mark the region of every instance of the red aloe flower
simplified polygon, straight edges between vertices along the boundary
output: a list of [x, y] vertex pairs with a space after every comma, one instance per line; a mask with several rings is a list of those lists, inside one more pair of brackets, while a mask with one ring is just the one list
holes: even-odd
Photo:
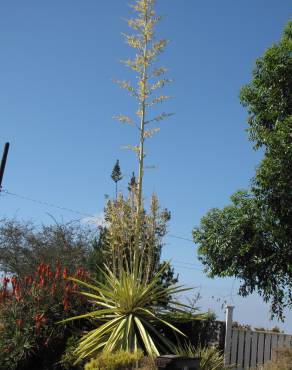
[[22, 300], [22, 294], [19, 282], [18, 281], [15, 285], [14, 293], [15, 297], [18, 302]]
[[36, 329], [40, 329], [41, 326], [46, 323], [47, 320], [44, 313], [40, 314], [37, 314], [35, 317], [35, 325]]
[[51, 295], [54, 296], [56, 292], [57, 287], [55, 281], [52, 285], [51, 291]]
[[63, 278], [66, 279], [67, 279], [68, 275], [68, 269], [66, 266], [63, 271]]
[[39, 285], [40, 287], [44, 287], [45, 285], [45, 280], [43, 276], [40, 278], [40, 282]]
[[59, 279], [61, 275], [61, 266], [59, 261], [58, 260], [56, 267], [55, 275], [55, 279]]
[[18, 283], [17, 277], [13, 276], [11, 279], [12, 286], [13, 290], [12, 294], [14, 295], [15, 293], [16, 287]]
[[64, 310], [67, 311], [69, 310], [70, 306], [69, 302], [67, 298], [63, 299], [63, 303], [62, 301], [64, 308]]
[[71, 292], [72, 291], [70, 282], [67, 282], [65, 285], [65, 290], [67, 294], [70, 294]]
[[16, 320], [17, 326], [20, 328], [22, 328], [24, 323], [25, 322], [21, 319], [17, 319], [19, 320]]

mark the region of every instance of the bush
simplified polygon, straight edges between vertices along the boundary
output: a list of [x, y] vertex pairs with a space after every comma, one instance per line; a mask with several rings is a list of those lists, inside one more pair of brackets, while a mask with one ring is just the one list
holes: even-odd
[[187, 345], [183, 347], [179, 346], [177, 349], [177, 354], [180, 355], [189, 357], [200, 358], [200, 370], [223, 370], [227, 368], [224, 365], [224, 357], [222, 353], [216, 348], [210, 347], [200, 347], [196, 348], [191, 345]]
[[258, 366], [258, 370], [292, 370], [292, 349], [290, 348], [278, 348], [274, 350], [273, 351], [273, 361], [267, 363], [263, 365]]
[[67, 341], [65, 350], [63, 354], [59, 363], [64, 370], [81, 370], [84, 368], [83, 363], [77, 364], [75, 364], [76, 358], [76, 356], [74, 352], [78, 344], [78, 337], [76, 336], [70, 336]]
[[82, 225], [72, 222], [64, 224], [43, 225], [39, 227], [30, 222], [19, 221], [15, 219], [0, 219], [0, 270], [8, 274], [16, 276], [21, 279], [28, 275], [32, 275], [36, 270], [37, 266], [42, 262], [48, 264], [53, 268], [56, 268], [57, 260], [70, 271], [75, 270], [76, 266], [82, 266], [88, 270], [87, 264], [89, 254], [91, 253], [93, 240], [96, 235], [96, 231]]
[[[4, 277], [0, 290], [0, 321], [1, 325], [0, 348], [0, 369], [10, 370], [19, 369], [54, 369], [53, 365], [60, 357], [67, 339], [75, 325], [56, 325], [56, 322], [69, 316], [69, 308], [71, 313], [82, 314], [88, 307], [84, 301], [83, 297], [78, 294], [78, 286], [67, 280], [68, 269], [57, 263], [54, 271], [49, 265], [41, 263], [33, 274], [21, 280], [16, 277]], [[87, 274], [79, 267], [74, 275], [80, 278], [86, 278]]]
[[107, 352], [103, 353], [95, 359], [91, 359], [91, 361], [85, 365], [85, 370], [130, 370], [136, 368], [137, 362], [142, 359], [143, 355], [143, 351], [129, 352], [121, 350], [113, 353]]

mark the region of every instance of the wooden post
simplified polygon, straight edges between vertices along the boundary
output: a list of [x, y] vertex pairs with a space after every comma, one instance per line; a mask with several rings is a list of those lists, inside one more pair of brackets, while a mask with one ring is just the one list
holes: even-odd
[[6, 143], [4, 147], [3, 155], [2, 158], [0, 168], [0, 191], [1, 193], [2, 186], [2, 182], [5, 169], [6, 163], [7, 158], [9, 149], [9, 143]]
[[229, 365], [230, 363], [231, 340], [232, 333], [232, 329], [233, 313], [234, 306], [227, 305], [226, 308], [226, 327], [225, 338], [224, 357], [224, 365]]

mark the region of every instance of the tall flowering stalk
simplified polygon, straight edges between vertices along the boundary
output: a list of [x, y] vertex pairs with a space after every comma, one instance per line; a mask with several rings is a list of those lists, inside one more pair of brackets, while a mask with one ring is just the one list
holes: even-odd
[[167, 71], [166, 67], [156, 67], [155, 64], [157, 58], [163, 51], [168, 42], [166, 39], [157, 40], [154, 31], [156, 25], [162, 18], [156, 15], [154, 8], [155, 0], [137, 0], [130, 6], [136, 14], [136, 17], [127, 21], [129, 27], [133, 30], [133, 34], [124, 34], [126, 43], [135, 50], [135, 57], [124, 61], [124, 64], [132, 70], [136, 74], [137, 84], [133, 86], [129, 81], [119, 80], [116, 82], [124, 89], [128, 91], [130, 95], [136, 99], [137, 105], [136, 118], [121, 114], [116, 117], [120, 122], [131, 125], [137, 129], [139, 133], [139, 144], [134, 146], [129, 145], [125, 148], [132, 150], [137, 154], [138, 160], [138, 179], [137, 190], [136, 219], [137, 237], [135, 255], [139, 254], [139, 237], [141, 225], [141, 218], [143, 210], [143, 185], [145, 150], [145, 141], [150, 138], [160, 131], [160, 127], [150, 127], [168, 117], [172, 114], [163, 112], [157, 115], [152, 116], [150, 110], [158, 104], [160, 104], [170, 98], [166, 95], [156, 94], [158, 90], [172, 81], [164, 76]]

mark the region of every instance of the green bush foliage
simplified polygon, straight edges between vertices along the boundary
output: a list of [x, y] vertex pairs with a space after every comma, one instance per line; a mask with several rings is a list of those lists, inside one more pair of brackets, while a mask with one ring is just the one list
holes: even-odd
[[[26, 277], [22, 280], [16, 277], [4, 277], [0, 289], [0, 369], [7, 370], [22, 369], [51, 369], [53, 364], [58, 361], [65, 346], [66, 340], [74, 326], [70, 325], [56, 325], [56, 322], [69, 316], [69, 308], [71, 313], [80, 314], [89, 308], [83, 297], [78, 294], [78, 286], [67, 279], [70, 271], [56, 262], [56, 268], [52, 269], [50, 265], [41, 263], [33, 274]], [[79, 267], [74, 275], [80, 278], [87, 279], [87, 274]]]
[[66, 266], [70, 272], [75, 270], [76, 266], [82, 266], [88, 271], [88, 256], [92, 252], [94, 239], [97, 233], [88, 227], [74, 222], [63, 224], [56, 223], [51, 225], [46, 225], [38, 226], [32, 222], [20, 221], [16, 219], [0, 219], [0, 270], [9, 275], [14, 275], [21, 279], [34, 273], [41, 262], [42, 263], [49, 264], [51, 268], [55, 268], [58, 260], [62, 266]]
[[143, 356], [143, 352], [139, 350], [134, 352], [130, 352], [121, 350], [113, 353], [109, 352], [105, 352], [96, 358], [91, 360], [90, 362], [86, 364], [84, 370], [130, 370], [136, 368], [137, 363]]
[[212, 347], [200, 347], [196, 348], [190, 344], [183, 346], [177, 346], [177, 354], [179, 355], [196, 358], [200, 358], [200, 370], [223, 370], [228, 369], [224, 365], [224, 357], [222, 353], [216, 348]]
[[82, 370], [84, 367], [82, 363], [78, 364], [74, 364], [75, 360], [76, 362], [76, 357], [74, 352], [78, 344], [78, 337], [73, 335], [69, 337], [67, 341], [65, 350], [63, 354], [59, 363], [60, 366], [65, 370]]
[[[78, 357], [77, 362], [81, 360], [95, 356], [101, 351], [112, 352], [120, 350], [133, 351], [140, 349], [151, 355], [159, 355], [159, 353], [169, 353], [174, 350], [174, 344], [158, 329], [162, 325], [169, 328], [184, 337], [183, 333], [165, 319], [166, 309], [159, 306], [158, 302], [162, 299], [190, 289], [175, 286], [165, 287], [158, 283], [167, 265], [159, 271], [153, 278], [151, 283], [146, 282], [142, 271], [136, 268], [132, 271], [121, 268], [118, 278], [109, 268], [104, 274], [106, 283], [97, 282], [93, 285], [83, 281], [72, 278], [71, 280], [90, 290], [90, 292], [80, 292], [94, 303], [95, 307], [91, 312], [63, 320], [65, 322], [87, 318], [92, 320], [97, 324], [96, 328], [86, 333], [81, 339], [76, 351]], [[169, 300], [169, 309], [181, 311], [188, 306], [174, 300]]]

